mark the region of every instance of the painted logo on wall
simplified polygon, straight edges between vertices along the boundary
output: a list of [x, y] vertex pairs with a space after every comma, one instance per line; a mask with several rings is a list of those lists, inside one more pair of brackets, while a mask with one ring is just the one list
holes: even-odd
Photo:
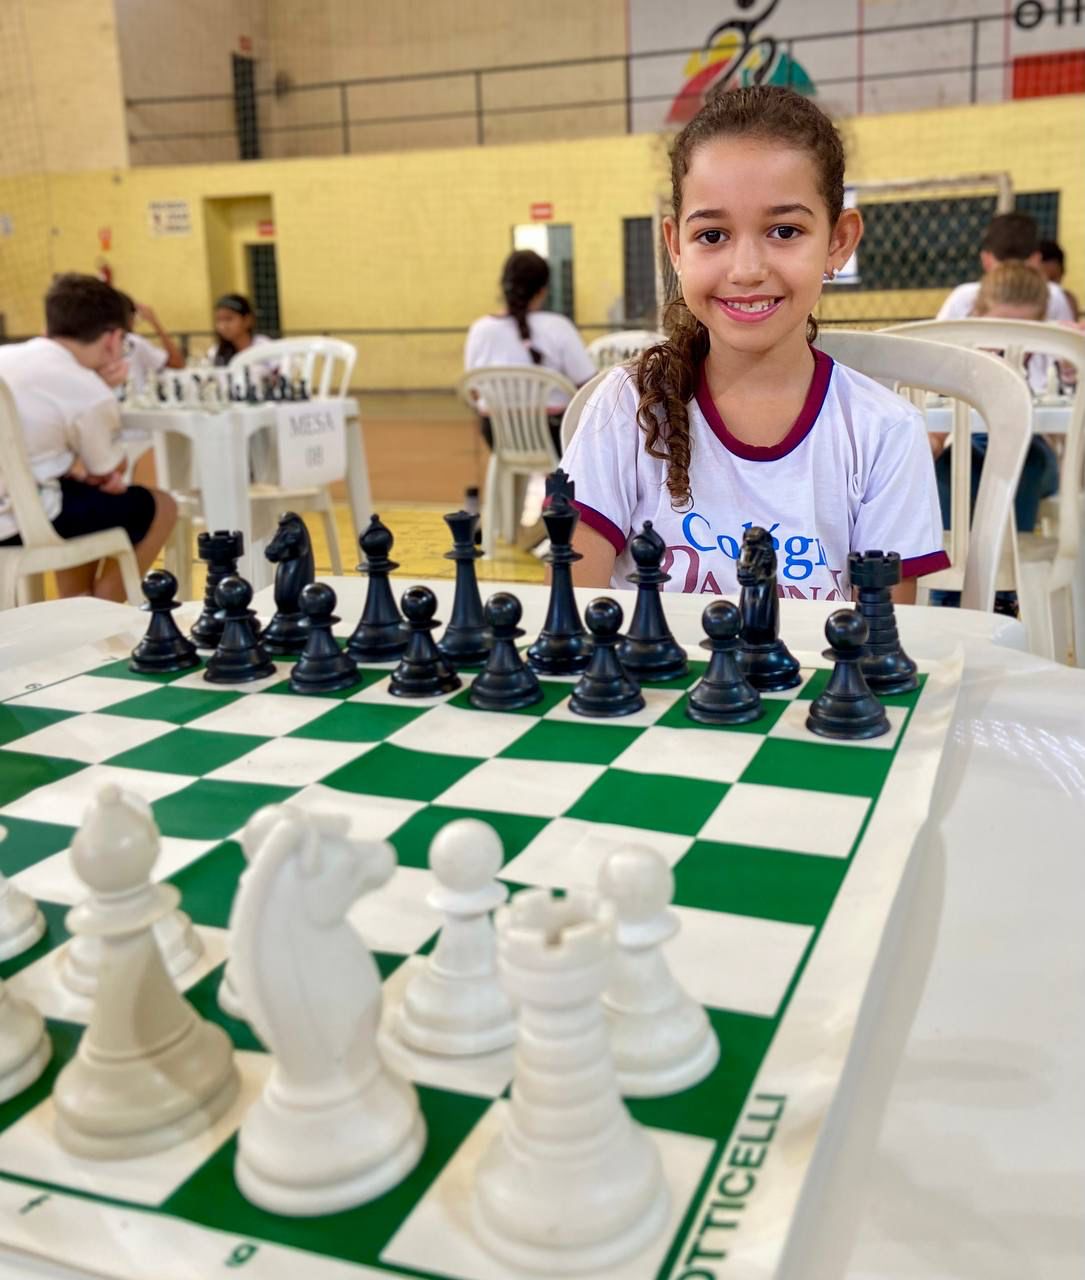
[[673, 101], [667, 116], [667, 123], [683, 125], [693, 117], [711, 93], [756, 84], [786, 85], [808, 95], [815, 95], [816, 88], [808, 73], [780, 44], [772, 35], [760, 29], [778, 6], [779, 0], [762, 1], [761, 12], [747, 16], [740, 16], [755, 7], [757, 0], [734, 0], [740, 13], [718, 24], [708, 35], [701, 49], [692, 54], [685, 67], [685, 83]]

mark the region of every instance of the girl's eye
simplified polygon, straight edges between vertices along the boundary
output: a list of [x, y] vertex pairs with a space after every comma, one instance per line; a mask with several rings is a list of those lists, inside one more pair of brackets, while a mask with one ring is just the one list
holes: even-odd
[[769, 235], [774, 235], [778, 238], [784, 240], [790, 240], [801, 236], [802, 232], [800, 228], [788, 225], [783, 225], [772, 228]]
[[710, 229], [698, 234], [696, 238], [700, 242], [714, 245], [721, 242], [724, 233], [718, 229]]

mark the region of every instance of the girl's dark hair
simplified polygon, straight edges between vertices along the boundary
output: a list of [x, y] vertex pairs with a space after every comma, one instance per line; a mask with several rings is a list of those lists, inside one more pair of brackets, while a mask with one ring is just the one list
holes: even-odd
[[[530, 250], [514, 251], [506, 260], [501, 275], [501, 287], [510, 317], [516, 320], [520, 336], [528, 345], [531, 337], [527, 321], [528, 306], [533, 298], [548, 285], [550, 276], [549, 264], [538, 254]], [[529, 344], [528, 349], [534, 364], [542, 364], [542, 353]]]
[[[252, 305], [245, 296], [237, 293], [226, 293], [216, 300], [213, 310], [225, 309], [229, 310], [244, 318], [253, 316], [255, 324], [255, 315]], [[214, 364], [218, 366], [226, 366], [238, 351], [234, 343], [218, 336], [215, 349]]]
[[[696, 148], [721, 136], [741, 136], [774, 141], [806, 151], [814, 161], [830, 222], [834, 226], [842, 211], [844, 199], [844, 148], [834, 124], [810, 99], [783, 87], [756, 86], [725, 91], [709, 100], [677, 136], [671, 148], [672, 214], [677, 221], [681, 211], [683, 183]], [[640, 395], [637, 419], [646, 436], [645, 449], [651, 456], [667, 460], [667, 486], [674, 510], [692, 506], [689, 478], [690, 441], [687, 405], [695, 393], [699, 371], [709, 351], [709, 333], [703, 324], [691, 313], [680, 293], [666, 302], [662, 324], [668, 340], [645, 350], [637, 363], [636, 379]], [[815, 319], [808, 318], [807, 339], [812, 342], [818, 332]]]

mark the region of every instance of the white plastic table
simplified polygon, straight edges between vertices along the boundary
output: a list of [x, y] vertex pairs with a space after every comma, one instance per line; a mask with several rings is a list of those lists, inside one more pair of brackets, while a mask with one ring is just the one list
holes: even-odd
[[[165, 440], [172, 433], [190, 441], [194, 474], [191, 480], [200, 493], [204, 517], [209, 529], [241, 530], [245, 541], [245, 554], [239, 565], [242, 575], [257, 587], [270, 580], [271, 570], [257, 542], [263, 531], [254, 530], [249, 495], [249, 445], [253, 437], [263, 429], [274, 430], [276, 404], [238, 404], [216, 412], [180, 405], [149, 409], [122, 410], [124, 432], [143, 431], [154, 436], [156, 463], [160, 479], [169, 476], [175, 488], [179, 478], [171, 476]], [[356, 538], [367, 525], [372, 505], [362, 426], [357, 400], [345, 399], [347, 459], [346, 488]]]
[[[889, 1094], [879, 1138], [861, 1132], [863, 1119], [879, 1113], [885, 1096], [861, 1100], [852, 1130], [839, 1134], [841, 1165], [828, 1179], [822, 1247], [808, 1257], [803, 1280], [834, 1274], [857, 1280], [1075, 1280], [1085, 1274], [1085, 1089], [1084, 949], [1081, 920], [1085, 875], [1085, 674], [1026, 654], [1021, 624], [996, 615], [945, 609], [900, 607], [900, 629], [910, 651], [919, 659], [939, 659], [961, 646], [965, 672], [932, 806], [910, 917], [922, 938], [912, 950], [933, 953], [916, 1013], [899, 1028], [903, 1041], [895, 1072], [872, 1081], [875, 1094]], [[828, 604], [785, 600], [781, 602], [782, 632], [796, 650], [820, 647]], [[79, 664], [75, 648], [18, 670], [0, 666], [0, 698], [10, 696], [33, 678], [52, 679]], [[679, 640], [698, 639], [701, 597], [667, 596], [666, 614]], [[0, 1280], [73, 1277], [79, 1273], [0, 1255]], [[493, 583], [483, 591], [511, 590], [524, 601], [524, 627], [537, 630], [545, 613], [546, 588]], [[344, 623], [354, 623], [363, 603], [367, 583], [359, 578], [333, 579]], [[128, 618], [126, 644], [136, 642], [147, 616], [118, 605]], [[37, 605], [67, 627], [73, 601]], [[438, 594], [440, 616], [447, 618], [453, 583], [429, 582]], [[838, 1266], [838, 1254], [858, 1232], [851, 1260]], [[164, 1259], [162, 1278], [186, 1275], [183, 1260], [169, 1270]], [[0, 614], [0, 655], [11, 622]], [[199, 608], [191, 603], [178, 613], [183, 626]], [[255, 603], [266, 614], [272, 594], [265, 589]], [[579, 591], [581, 605], [599, 592]], [[618, 593], [629, 616], [630, 593]], [[394, 581], [396, 595], [411, 582]]]
[[[1038, 434], [1065, 435], [1069, 427], [1072, 411], [1071, 400], [1067, 400], [1056, 404], [1035, 403], [1033, 407], [1033, 433]], [[950, 432], [953, 428], [953, 407], [947, 403], [928, 406], [923, 409], [927, 429], [932, 432]], [[977, 412], [972, 410], [972, 432], [982, 433], [987, 431], [987, 425]]]

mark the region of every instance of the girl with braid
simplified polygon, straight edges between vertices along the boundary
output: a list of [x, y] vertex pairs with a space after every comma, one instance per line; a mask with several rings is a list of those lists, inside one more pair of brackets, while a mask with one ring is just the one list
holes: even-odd
[[735, 594], [736, 566], [745, 529], [758, 525], [769, 531], [778, 550], [780, 593], [799, 598], [848, 599], [847, 560], [850, 551], [897, 551], [905, 563], [897, 600], [914, 601], [916, 577], [947, 567], [931, 453], [919, 411], [877, 383], [811, 347], [817, 328], [812, 316], [824, 283], [853, 255], [862, 233], [861, 214], [844, 206], [844, 152], [837, 130], [813, 102], [785, 88], [757, 86], [723, 93], [709, 101], [677, 137], [671, 154], [672, 210], [664, 224], [665, 242], [682, 291], [663, 315], [668, 340], [645, 351], [636, 364], [613, 370], [589, 399], [562, 464], [574, 480], [581, 516], [575, 544], [584, 557], [573, 570], [579, 586], [621, 586], [635, 567], [627, 544], [647, 518], [666, 541], [667, 590]]
[[[563, 315], [542, 310], [547, 297], [550, 267], [541, 256], [531, 250], [513, 251], [504, 264], [501, 281], [506, 310], [501, 314], [481, 317], [469, 329], [465, 349], [465, 370], [497, 365], [537, 364], [563, 374], [579, 387], [597, 372], [574, 325]], [[567, 398], [557, 394], [548, 406], [556, 453], [560, 455], [560, 425]], [[492, 431], [485, 404], [480, 400], [477, 405], [482, 434], [489, 448], [493, 448]]]

